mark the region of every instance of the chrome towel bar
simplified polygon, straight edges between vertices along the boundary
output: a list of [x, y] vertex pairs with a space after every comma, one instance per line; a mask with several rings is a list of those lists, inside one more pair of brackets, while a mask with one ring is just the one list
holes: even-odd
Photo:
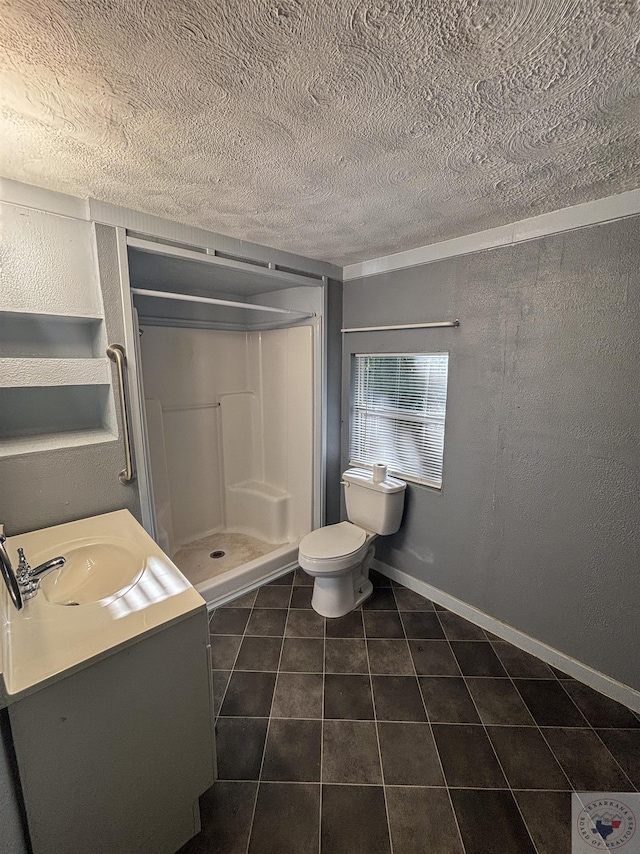
[[460, 321], [457, 319], [452, 321], [428, 322], [397, 325], [376, 326], [352, 328], [342, 328], [340, 332], [344, 333], [378, 331], [409, 330], [407, 329], [429, 328], [456, 327], [460, 327]]

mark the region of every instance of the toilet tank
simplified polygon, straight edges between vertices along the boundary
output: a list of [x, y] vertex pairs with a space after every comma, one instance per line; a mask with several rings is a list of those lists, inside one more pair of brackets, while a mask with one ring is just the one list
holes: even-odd
[[381, 535], [388, 535], [396, 532], [400, 527], [403, 511], [406, 485], [404, 481], [388, 476], [382, 482], [374, 483], [372, 472], [364, 469], [349, 469], [343, 475], [344, 489], [347, 517], [350, 522], [368, 531]]

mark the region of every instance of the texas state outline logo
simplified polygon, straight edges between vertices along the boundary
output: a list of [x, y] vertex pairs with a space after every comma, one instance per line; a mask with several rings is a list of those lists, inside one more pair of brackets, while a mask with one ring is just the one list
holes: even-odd
[[622, 850], [626, 854], [640, 854], [640, 834], [636, 834], [637, 826], [636, 815], [640, 814], [640, 794], [631, 792], [623, 793], [583, 793], [572, 794], [572, 854], [583, 854], [587, 851], [615, 851]]

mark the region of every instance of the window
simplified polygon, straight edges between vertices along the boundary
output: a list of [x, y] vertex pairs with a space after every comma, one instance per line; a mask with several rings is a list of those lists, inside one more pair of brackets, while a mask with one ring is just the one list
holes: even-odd
[[448, 367], [448, 353], [428, 354], [375, 354], [354, 356], [352, 387], [352, 406], [350, 424], [350, 464], [370, 466], [376, 463], [385, 463], [393, 474], [407, 479], [439, 488], [442, 484], [442, 471]]

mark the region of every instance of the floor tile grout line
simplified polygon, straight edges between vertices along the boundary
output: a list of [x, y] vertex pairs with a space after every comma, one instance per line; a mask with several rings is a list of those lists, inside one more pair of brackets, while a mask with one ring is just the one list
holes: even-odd
[[[521, 726], [531, 729], [537, 729], [543, 738], [544, 742], [547, 746], [570, 787], [568, 791], [575, 791], [574, 787], [558, 758], [545, 737], [541, 727], [535, 719], [528, 707], [524, 698], [518, 689], [514, 679], [519, 677], [513, 677], [509, 672], [499, 654], [495, 649], [492, 642], [488, 640], [494, 653], [498, 659], [505, 673], [505, 677], [486, 677], [489, 678], [506, 678], [511, 684], [527, 711], [534, 724], [523, 725]], [[469, 688], [466, 676], [463, 673], [463, 678], [468, 692], [471, 698], [477, 713], [482, 723], [484, 722], [476, 703], [473, 694], [469, 689]], [[497, 727], [501, 726], [506, 727], [520, 727], [520, 725], [513, 725], [505, 724], [501, 725], [497, 724], [489, 724], [486, 726], [492, 726]], [[497, 754], [490, 735], [487, 730], [486, 734], [498, 759]], [[498, 760], [503, 772], [508, 781], [507, 776], [499, 759]], [[555, 676], [552, 672], [550, 679], [551, 679]], [[540, 677], [541, 680], [546, 681], [543, 677]], [[510, 787], [513, 792], [513, 788], [509, 782]], [[452, 651], [455, 657], [455, 652]]]
[[[386, 784], [386, 788], [419, 789], [429, 789], [459, 791], [510, 791], [508, 787], [466, 786], [445, 786], [406, 784]], [[317, 781], [297, 780], [264, 780], [261, 785], [298, 785], [313, 786], [318, 785]], [[329, 786], [381, 788], [380, 783], [348, 782], [332, 782], [323, 784]], [[563, 789], [546, 789], [516, 788], [513, 792], [534, 792], [545, 793], [550, 792], [558, 794], [570, 794], [571, 790]], [[256, 779], [223, 779], [219, 782], [230, 783], [257, 783]], [[372, 721], [358, 721], [358, 723], [372, 723]]]
[[[432, 722], [436, 725], [443, 725], [455, 727], [467, 726], [479, 729], [483, 727], [482, 721], [478, 723], [442, 720]], [[538, 729], [537, 725], [487, 724], [493, 728], [514, 729], [512, 728], [533, 730]], [[234, 719], [245, 719], [249, 720], [256, 719], [264, 720], [269, 719], [264, 715], [254, 715], [238, 714], [236, 715], [219, 715], [223, 718]], [[287, 717], [276, 715], [270, 715], [274, 720], [301, 720], [312, 721], [322, 720], [322, 717]], [[417, 725], [425, 721], [389, 720], [385, 719], [382, 723], [398, 723], [412, 725]], [[363, 719], [333, 718], [328, 717], [324, 720], [332, 720], [354, 723], [362, 723]], [[326, 675], [347, 676], [360, 675], [367, 676], [367, 674], [357, 674], [347, 673], [333, 674], [329, 673]], [[372, 674], [383, 678], [396, 675], [397, 674]], [[572, 727], [568, 729], [583, 730], [588, 730], [590, 727]], [[323, 675], [319, 673], [307, 674], [300, 674], [295, 671], [292, 675]], [[410, 679], [415, 674], [400, 674]], [[544, 727], [541, 729], [557, 729], [562, 727]], [[624, 730], [631, 732], [637, 732], [637, 728]], [[441, 678], [439, 677], [424, 677], [420, 676], [417, 678]], [[261, 673], [274, 671], [254, 671]], [[280, 671], [288, 675], [288, 671]], [[251, 671], [238, 671], [242, 672], [253, 672]]]
[[553, 672], [548, 664], [532, 654], [520, 649], [519, 647], [515, 647], [518, 651], [530, 656], [543, 664], [548, 668], [550, 675], [541, 677], [521, 676], [513, 676], [508, 670], [500, 655], [499, 651], [495, 649], [495, 645], [499, 642], [508, 646], [515, 646], [515, 645], [503, 640], [495, 641], [490, 639], [489, 642], [494, 652], [499, 659], [504, 669], [511, 678], [523, 678], [530, 679], [551, 680], [555, 679], [559, 681], [559, 677]]
[[624, 776], [632, 787], [634, 792], [638, 790], [600, 736], [596, 729], [592, 726], [590, 722], [566, 689], [561, 679], [556, 680], [560, 685], [564, 693], [568, 698], [584, 720], [585, 725], [580, 727], [544, 726], [539, 725], [528, 708], [525, 698], [521, 693], [516, 682], [517, 677], [512, 677], [508, 674], [514, 688], [532, 717], [546, 744], [571, 786], [571, 792], [579, 791], [570, 779], [555, 751], [549, 742], [544, 731], [546, 729], [577, 729], [581, 730], [586, 729], [591, 730], [602, 745], [612, 758]]
[[511, 675], [503, 664], [504, 669], [511, 684], [533, 721], [543, 740], [557, 764], [568, 783], [570, 787], [571, 792], [575, 791], [575, 788], [563, 766], [544, 734], [543, 729], [538, 723], [528, 706], [524, 697], [518, 689], [515, 679]]
[[[433, 726], [430, 717], [426, 702], [425, 701], [415, 663], [400, 610], [398, 607], [401, 623], [404, 636], [412, 663], [419, 694], [431, 736], [440, 771], [453, 817], [455, 822], [461, 847], [463, 854], [466, 854], [466, 848], [451, 795], [450, 789], [445, 775], [444, 768], [433, 730]], [[395, 588], [392, 586], [396, 603]], [[437, 624], [441, 625], [439, 618]], [[454, 660], [457, 662], [454, 655]]]
[[[249, 854], [259, 794], [262, 783], [262, 777], [268, 741], [272, 718], [272, 712], [276, 694], [278, 682], [278, 675], [283, 651], [287, 625], [290, 611], [290, 607], [288, 606], [285, 622], [282, 633], [279, 660], [269, 712], [260, 766], [259, 770], [253, 809], [250, 823], [249, 824], [249, 832], [247, 842], [246, 854]], [[294, 577], [292, 579], [289, 595], [289, 605], [293, 592], [293, 586]]]
[[[495, 748], [476, 702], [475, 698], [469, 688], [466, 675], [458, 663], [466, 689], [470, 696], [479, 719], [484, 729], [485, 735], [490, 745], [502, 774], [506, 782], [514, 803], [530, 839], [534, 851], [537, 852], [538, 848], [535, 842], [531, 831], [519, 804], [508, 776]], [[506, 675], [508, 676], [508, 672], [493, 649], [490, 644], [492, 650], [500, 662]], [[449, 637], [445, 634], [450, 645], [452, 655], [457, 659]], [[444, 627], [440, 618], [438, 611], [438, 620], [444, 631]]]
[[[224, 700], [226, 696], [232, 678], [235, 671], [235, 667], [246, 633], [254, 608], [257, 597], [257, 588], [253, 603], [249, 609], [249, 613], [237, 652], [236, 653], [233, 664], [229, 672], [229, 676], [220, 704], [218, 714], [215, 719], [215, 729], [217, 729], [217, 724], [222, 712]], [[254, 802], [251, 820], [249, 824], [249, 831], [247, 837], [247, 847], [246, 852], [248, 853], [253, 823], [257, 801], [259, 786], [259, 782], [256, 782], [256, 790], [254, 798]], [[265, 745], [266, 743], [266, 735], [265, 737]]]
[[[438, 621], [444, 632], [451, 649], [451, 653], [455, 658], [460, 670], [465, 687], [470, 696], [479, 719], [483, 727], [485, 734], [507, 786], [530, 840], [534, 852], [538, 851], [529, 826], [526, 821], [512, 787], [509, 778], [499, 757], [477, 705], [474, 697], [468, 686], [466, 674], [462, 670], [456, 656], [450, 640], [445, 631], [439, 616], [439, 612], [435, 612], [438, 614]], [[498, 658], [492, 646], [491, 648], [494, 654]], [[506, 669], [503, 667], [506, 674]]]
[[[322, 670], [276, 670], [272, 667], [262, 668], [234, 667], [239, 672], [260, 673], [264, 672], [315, 675], [322, 675]], [[635, 730], [639, 727], [610, 727], [606, 726], [594, 727], [587, 722], [582, 726], [572, 728], [584, 729], [592, 727], [596, 729]], [[418, 674], [419, 678], [459, 679], [460, 675], [427, 674]], [[371, 671], [371, 675], [379, 676], [400, 675], [414, 676], [414, 673], [391, 673], [387, 671]], [[358, 671], [344, 671], [334, 673], [327, 671], [330, 675], [369, 675], [364, 670]], [[322, 638], [305, 636], [287, 636], [284, 640], [322, 640]], [[490, 681], [495, 679], [508, 681], [510, 677], [489, 677], [472, 676], [468, 678]], [[370, 641], [390, 641], [402, 642], [404, 638], [379, 638], [369, 638]], [[548, 728], [556, 728], [560, 725], [541, 725], [534, 722], [533, 724], [516, 724], [516, 726], [542, 726]], [[213, 667], [213, 671], [224, 672], [229, 672], [229, 668]], [[330, 638], [327, 640], [357, 640], [357, 638]], [[247, 635], [246, 639], [258, 639], [264, 636]], [[262, 639], [275, 640], [278, 638], [268, 636]], [[441, 721], [437, 722], [455, 724], [455, 721]], [[421, 639], [410, 639], [419, 643]], [[492, 722], [491, 726], [501, 726]], [[501, 724], [505, 726], [514, 726], [511, 724]], [[545, 680], [532, 680], [536, 681], [547, 681]]]
[[[638, 790], [633, 783], [601, 737], [597, 730], [591, 723], [568, 692], [564, 683], [566, 681], [557, 676], [550, 667], [546, 665], [549, 669], [549, 677], [514, 677], [509, 671], [500, 657], [499, 652], [495, 650], [494, 643], [488, 638], [490, 644], [494, 652], [500, 661], [506, 674], [518, 696], [522, 701], [529, 714], [534, 722], [534, 726], [539, 732], [550, 752], [557, 764], [570, 787], [569, 791], [573, 792], [577, 791], [554, 750], [548, 740], [545, 734], [545, 729], [554, 729], [558, 728], [567, 729], [589, 729], [593, 731], [600, 742], [611, 756], [618, 767], [632, 787], [634, 791]], [[556, 681], [561, 685], [562, 689], [579, 713], [585, 722], [585, 726], [577, 727], [547, 726], [543, 726], [539, 724], [530, 711], [525, 699], [518, 688], [517, 679], [548, 681]], [[468, 687], [465, 676], [465, 683]], [[502, 641], [504, 644], [509, 642]], [[531, 728], [531, 725], [525, 725]], [[490, 734], [488, 736], [491, 742]]]
[[612, 758], [632, 788], [635, 793], [638, 789], [631, 780], [599, 734], [596, 728], [591, 723], [583, 712], [579, 708], [562, 682], [562, 680], [558, 680], [565, 694], [578, 709], [587, 722], [587, 728], [593, 732], [595, 736]]
[[[242, 645], [243, 642], [246, 636], [246, 632], [254, 609], [254, 604], [248, 609], [249, 613], [242, 635], [240, 643], [234, 657], [233, 663], [229, 671], [229, 678], [225, 686], [218, 710], [218, 712], [215, 716], [214, 725], [216, 724], [220, 716], [226, 696], [235, 668]], [[211, 670], [217, 670], [214, 666]], [[228, 635], [216, 635], [219, 636], [230, 636]], [[215, 609], [218, 611], [223, 609]], [[232, 636], [237, 637], [237, 635], [233, 635]]]
[[[390, 854], [393, 854], [393, 842], [390, 819], [386, 790], [384, 770], [380, 741], [377, 714], [369, 656], [368, 641], [364, 612], [364, 608], [360, 607], [360, 611], [362, 620], [364, 644], [367, 661], [369, 685], [370, 689], [373, 714], [373, 720], [375, 729], [382, 787], [390, 849]], [[377, 588], [373, 587], [370, 597], [375, 595], [376, 589]]]
[[[570, 793], [578, 791], [574, 785], [568, 774], [553, 748], [545, 735], [544, 728], [540, 726], [529, 709], [523, 696], [519, 690], [514, 678], [509, 673], [505, 666], [505, 670], [514, 688], [532, 717], [543, 740], [562, 772], [570, 786]], [[563, 681], [556, 677], [557, 680], [566, 694], [573, 704], [578, 710], [587, 724], [587, 726], [578, 728], [572, 727], [569, 729], [592, 729], [607, 751], [612, 757], [620, 769], [635, 791], [638, 791], [624, 771], [606, 745], [592, 727], [587, 719], [563, 685]], [[552, 676], [556, 675], [552, 671]], [[547, 729], [552, 728], [556, 727], [547, 727]], [[517, 804], [517, 797], [515, 799]]]

